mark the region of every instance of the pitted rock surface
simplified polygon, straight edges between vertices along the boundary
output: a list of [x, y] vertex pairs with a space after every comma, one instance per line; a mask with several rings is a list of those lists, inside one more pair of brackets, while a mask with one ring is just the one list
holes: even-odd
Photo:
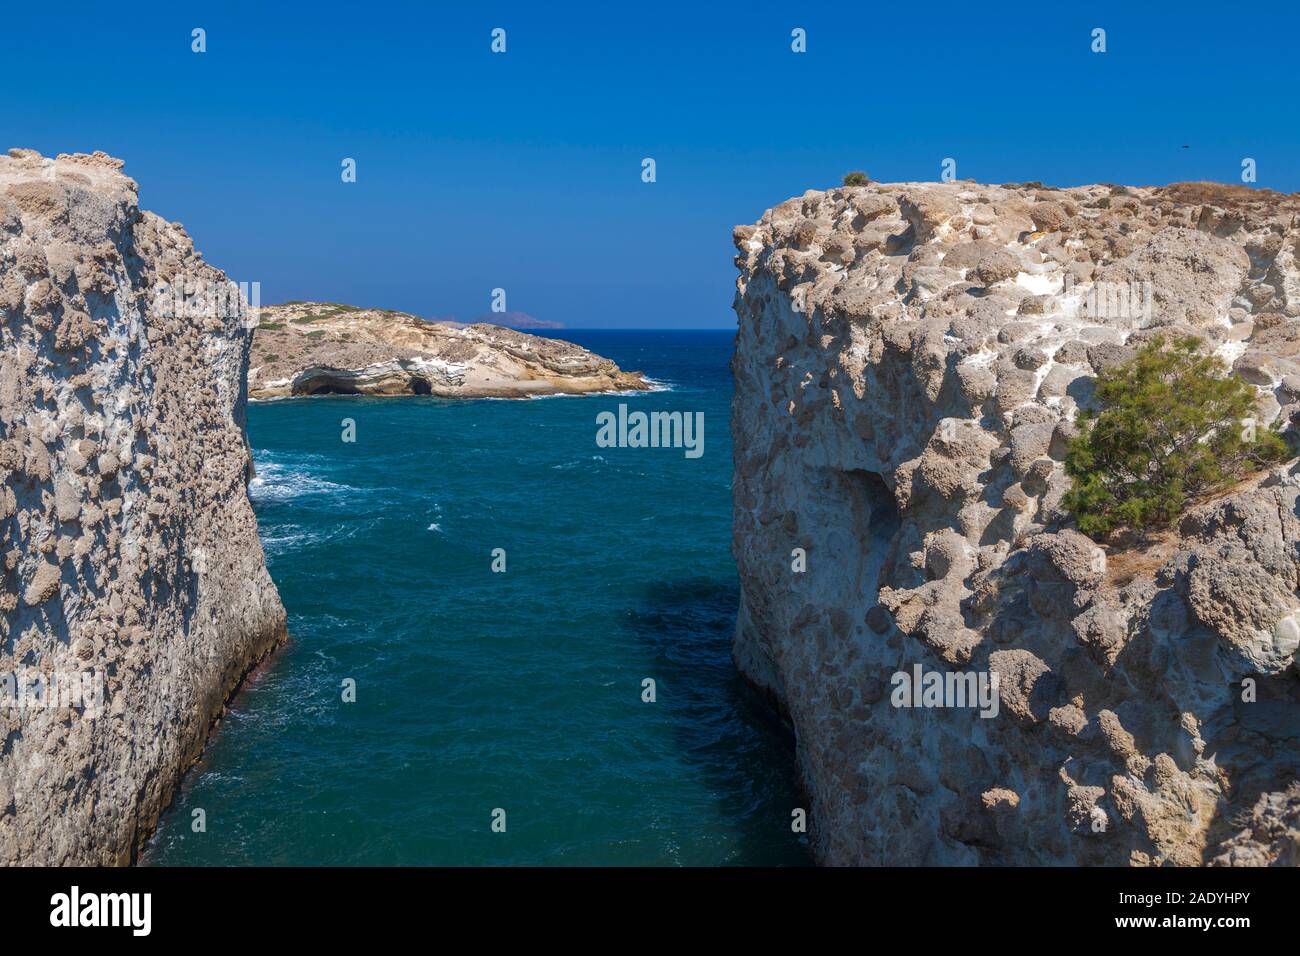
[[158, 315], [150, 306], [160, 284], [225, 283], [225, 275], [203, 262], [183, 228], [139, 209], [136, 184], [122, 173], [122, 162], [100, 153], [47, 159], [30, 150], [13, 150], [0, 160], [0, 523], [4, 536], [0, 569], [0, 673], [97, 674], [103, 678], [103, 708], [0, 704], [0, 864], [121, 864], [133, 861], [243, 676], [285, 637], [285, 612], [268, 573], [246, 489], [252, 465], [244, 433], [245, 384], [250, 334], [240, 314], [183, 319]]
[[[784, 709], [794, 724], [818, 859], [829, 864], [1197, 864], [1292, 861], [1297, 835], [1293, 787], [1300, 774], [1300, 471], [1295, 460], [1191, 507], [1177, 528], [1138, 548], [1100, 547], [1073, 529], [1059, 502], [1069, 486], [1062, 459], [1099, 370], [1125, 360], [1154, 335], [1196, 334], [1260, 392], [1258, 423], [1290, 429], [1300, 395], [1300, 197], [1201, 182], [1143, 189], [1098, 185], [1066, 189], [956, 182], [885, 184], [807, 192], [737, 229], [734, 543], [743, 588], [734, 652], [740, 670]], [[891, 703], [891, 676], [919, 664], [927, 671], [998, 674], [1000, 712], [988, 719], [967, 707], [901, 708]], [[796, 548], [806, 553], [807, 571], [794, 571]]]

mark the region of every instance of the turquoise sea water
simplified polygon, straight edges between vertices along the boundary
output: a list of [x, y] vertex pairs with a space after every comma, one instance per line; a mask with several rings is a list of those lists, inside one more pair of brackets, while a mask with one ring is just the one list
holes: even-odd
[[[569, 332], [565, 336], [667, 385], [666, 390], [640, 395], [498, 401], [324, 397], [257, 404], [249, 409], [249, 433], [259, 474], [251, 489], [272, 574], [288, 611], [291, 644], [245, 688], [158, 830], [144, 861], [155, 864], [806, 864], [806, 844], [790, 829], [791, 809], [799, 805], [789, 732], [737, 677], [729, 655], [738, 592], [730, 546], [730, 332]], [[637, 410], [704, 412], [705, 454], [692, 461], [679, 449], [599, 448], [595, 415], [624, 403]], [[356, 443], [341, 441], [343, 418], [356, 420]], [[490, 570], [496, 547], [506, 549], [506, 573]], [[642, 679], [656, 681], [657, 701], [642, 702]], [[343, 680], [356, 681], [356, 703], [342, 702]], [[206, 833], [190, 827], [196, 807], [206, 813]], [[505, 810], [506, 832], [491, 831], [496, 808]]]

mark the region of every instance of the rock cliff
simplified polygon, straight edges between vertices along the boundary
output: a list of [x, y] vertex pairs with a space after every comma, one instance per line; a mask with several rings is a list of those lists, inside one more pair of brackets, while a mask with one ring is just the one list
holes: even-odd
[[420, 394], [447, 397], [522, 397], [645, 389], [649, 384], [640, 373], [624, 373], [611, 361], [572, 344], [487, 324], [461, 325], [430, 322], [410, 314], [309, 301], [262, 308], [254, 340], [249, 381], [251, 398], [325, 394], [403, 395]]
[[[246, 490], [251, 464], [243, 427], [250, 332], [237, 297], [205, 294], [228, 288], [225, 275], [203, 262], [183, 228], [138, 208], [136, 184], [121, 172], [122, 162], [99, 153], [47, 159], [30, 150], [12, 150], [0, 163], [0, 639], [0, 864], [123, 864], [133, 861], [232, 693], [249, 669], [285, 637], [285, 612], [267, 572]], [[159, 289], [182, 289], [191, 302], [223, 302], [225, 306], [179, 314], [157, 308]]]
[[[734, 542], [743, 592], [734, 652], [740, 670], [790, 714], [810, 803], [816, 856], [828, 864], [1294, 864], [1300, 842], [1300, 678], [1300, 469], [1295, 461], [1192, 507], [1176, 529], [1138, 548], [1099, 547], [1072, 528], [1059, 503], [1069, 484], [1062, 462], [1077, 411], [1090, 401], [1095, 374], [1156, 334], [1193, 331], [1259, 390], [1259, 422], [1287, 426], [1300, 410], [1300, 197], [1205, 183], [1153, 188], [954, 183], [844, 187], [788, 200], [733, 233], [737, 249]], [[971, 676], [997, 680], [998, 713], [987, 716], [950, 694], [931, 707], [899, 691], [898, 675], [933, 673], [951, 689]]]

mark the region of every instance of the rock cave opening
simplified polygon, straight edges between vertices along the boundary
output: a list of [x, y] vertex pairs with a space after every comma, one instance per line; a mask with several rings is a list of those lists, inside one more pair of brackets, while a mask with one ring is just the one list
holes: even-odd
[[840, 473], [847, 491], [853, 532], [857, 540], [866, 542], [862, 585], [868, 590], [869, 604], [874, 604], [880, 583], [880, 571], [891, 548], [891, 544], [901, 525], [901, 515], [893, 492], [880, 474], [864, 469], [854, 469]]
[[359, 395], [363, 393], [352, 384], [326, 378], [310, 380], [295, 384], [292, 394], [299, 395], [315, 396], [326, 395]]

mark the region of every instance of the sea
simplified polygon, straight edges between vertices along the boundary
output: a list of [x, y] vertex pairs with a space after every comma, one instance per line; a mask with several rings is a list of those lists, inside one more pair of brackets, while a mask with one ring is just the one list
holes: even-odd
[[[290, 643], [247, 681], [164, 817], [141, 862], [156, 865], [376, 865], [801, 866], [810, 863], [790, 729], [736, 673], [730, 654], [739, 591], [731, 544], [730, 331], [619, 331], [556, 333], [653, 379], [656, 389], [642, 393], [519, 400], [461, 400], [327, 396], [252, 403], [247, 417], [257, 474], [249, 489], [269, 567], [287, 610]], [[703, 453], [692, 458], [684, 448], [605, 447], [597, 442], [599, 415], [659, 411], [702, 415]]]

